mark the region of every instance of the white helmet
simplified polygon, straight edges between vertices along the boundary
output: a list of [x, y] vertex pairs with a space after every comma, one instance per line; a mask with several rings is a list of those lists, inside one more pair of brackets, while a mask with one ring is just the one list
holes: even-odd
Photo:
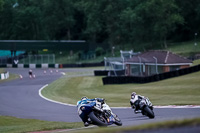
[[133, 100], [135, 98], [136, 92], [132, 92], [131, 97]]

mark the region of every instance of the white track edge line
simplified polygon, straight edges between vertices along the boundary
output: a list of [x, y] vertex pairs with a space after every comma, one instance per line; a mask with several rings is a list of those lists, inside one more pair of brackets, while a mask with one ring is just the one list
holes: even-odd
[[77, 106], [75, 105], [65, 103], [52, 100], [47, 98], [42, 95], [42, 93], [41, 93], [44, 88], [48, 86], [48, 84], [45, 85], [41, 88], [39, 90], [39, 96], [48, 101], [59, 104], [70, 106]]
[[[48, 101], [59, 104], [64, 105], [71, 106], [75, 107], [76, 105], [65, 103], [52, 100], [47, 98], [43, 96], [41, 92], [44, 88], [48, 86], [48, 84], [45, 85], [39, 89], [39, 96]], [[179, 106], [173, 105], [170, 105], [166, 106], [154, 106], [154, 108], [200, 108], [200, 105], [194, 106], [196, 105], [189, 105]], [[112, 107], [110, 108], [117, 109], [129, 109], [132, 107]]]

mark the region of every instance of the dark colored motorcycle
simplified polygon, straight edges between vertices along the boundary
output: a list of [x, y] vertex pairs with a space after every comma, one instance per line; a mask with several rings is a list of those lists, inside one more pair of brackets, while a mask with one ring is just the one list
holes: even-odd
[[139, 109], [140, 109], [142, 114], [147, 116], [152, 119], [155, 117], [153, 110], [153, 106], [149, 99], [147, 98], [143, 99], [139, 102]]

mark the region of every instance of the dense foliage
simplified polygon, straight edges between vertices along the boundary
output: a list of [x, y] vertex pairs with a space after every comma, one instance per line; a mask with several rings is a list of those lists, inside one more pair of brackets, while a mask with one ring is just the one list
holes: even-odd
[[194, 39], [196, 33], [200, 32], [200, 1], [198, 0], [187, 1], [179, 0], [0, 0], [0, 39], [3, 40], [86, 40], [93, 43], [108, 43], [111, 45], [124, 44], [122, 45], [130, 44], [134, 45], [140, 42], [147, 42], [152, 44], [150, 45], [155, 45], [159, 41], [162, 47], [167, 47], [167, 40], [172, 40], [177, 41]]

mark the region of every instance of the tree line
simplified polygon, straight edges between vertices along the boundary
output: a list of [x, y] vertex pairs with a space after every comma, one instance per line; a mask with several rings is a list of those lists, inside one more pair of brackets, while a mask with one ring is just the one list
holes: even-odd
[[111, 45], [122, 45], [130, 44], [135, 45], [142, 42], [148, 42], [155, 46], [157, 41], [163, 47], [167, 47], [167, 40], [178, 41], [182, 41], [194, 39], [198, 34], [200, 30], [200, 0], [194, 0], [188, 1], [186, 0], [0, 0], [0, 40], [86, 40], [92, 43], [107, 43]]

